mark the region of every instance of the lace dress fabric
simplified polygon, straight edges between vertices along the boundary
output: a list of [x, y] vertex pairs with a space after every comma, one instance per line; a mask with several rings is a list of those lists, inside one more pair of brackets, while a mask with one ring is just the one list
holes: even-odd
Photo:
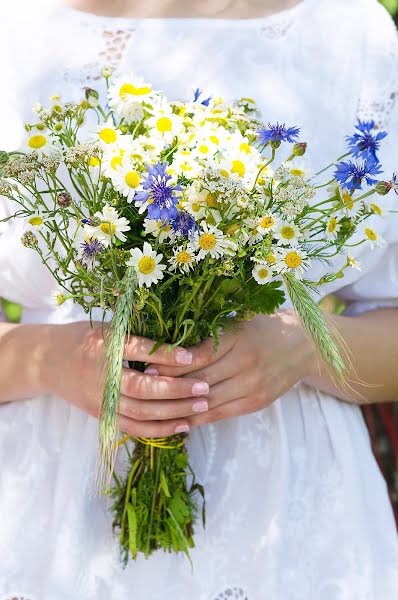
[[[207, 490], [207, 526], [196, 528], [196, 548], [192, 550], [193, 572], [185, 558], [161, 553], [121, 568], [106, 498], [94, 495], [96, 421], [56, 396], [43, 396], [0, 406], [0, 600], [166, 600], [265, 600], [395, 600], [398, 596], [398, 543], [385, 483], [372, 456], [366, 429], [359, 408], [300, 384], [259, 413], [195, 429], [190, 436], [190, 457], [198, 479]], [[195, 87], [230, 98], [249, 96], [256, 98], [266, 120], [299, 124], [312, 149], [314, 168], [339, 155], [345, 135], [351, 131], [357, 115], [375, 120], [392, 132], [383, 157], [387, 177], [391, 175], [396, 157], [398, 111], [395, 100], [398, 89], [398, 42], [391, 19], [375, 0], [304, 0], [294, 8], [270, 18], [231, 22], [223, 20], [135, 20], [94, 17], [63, 7], [59, 1], [39, 0], [35, 3], [18, 0], [4, 11], [4, 34], [0, 41], [0, 51], [9, 57], [3, 68], [4, 90], [0, 99], [0, 147], [13, 148], [22, 140], [22, 122], [31, 120], [30, 106], [38, 99], [45, 104], [52, 93], [60, 91], [65, 98], [79, 96], [84, 85], [101, 86], [98, 74], [104, 63], [116, 70], [138, 72], [171, 97], [190, 98]], [[20, 225], [10, 221], [0, 228], [0, 294], [23, 304], [25, 323], [63, 323], [86, 318], [79, 308], [67, 303], [55, 311], [48, 300], [55, 284], [34, 253], [20, 246]], [[337, 292], [356, 308], [395, 305], [398, 298], [398, 217], [394, 214], [376, 224], [388, 244], [370, 253], [361, 246], [352, 251], [362, 265], [362, 272], [355, 271], [324, 289], [322, 293]], [[398, 202], [393, 194], [385, 199], [387, 209]], [[1, 216], [13, 209], [4, 201], [0, 206]]]

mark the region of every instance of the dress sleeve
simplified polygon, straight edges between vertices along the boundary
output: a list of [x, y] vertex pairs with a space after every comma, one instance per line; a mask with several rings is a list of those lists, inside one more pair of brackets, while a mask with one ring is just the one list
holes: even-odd
[[[363, 120], [375, 120], [379, 128], [388, 132], [388, 136], [385, 140], [379, 155], [383, 168], [383, 177], [386, 181], [391, 179], [394, 173], [398, 173], [398, 37], [395, 25], [390, 15], [379, 2], [372, 0], [363, 0], [365, 21], [365, 36], [361, 93], [358, 104], [358, 117]], [[398, 189], [396, 194], [393, 190], [386, 196], [377, 196], [377, 201], [386, 210], [386, 217], [373, 216], [368, 220], [376, 230], [380, 231], [386, 243], [385, 247], [361, 254], [359, 260], [363, 266], [364, 275], [351, 284], [339, 291], [339, 295], [352, 304], [348, 310], [355, 313], [382, 307], [398, 306]]]

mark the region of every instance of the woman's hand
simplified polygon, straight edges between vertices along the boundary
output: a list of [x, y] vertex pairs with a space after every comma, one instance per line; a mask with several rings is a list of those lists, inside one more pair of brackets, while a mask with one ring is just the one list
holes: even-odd
[[[104, 382], [104, 337], [101, 323], [94, 324], [93, 328], [84, 321], [70, 324], [49, 326], [46, 348], [42, 361], [43, 383], [43, 391], [60, 396], [93, 416], [98, 417], [100, 412]], [[118, 419], [120, 429], [130, 435], [150, 437], [166, 436], [189, 430], [188, 422], [185, 417], [194, 413], [193, 405], [210, 391], [207, 383], [194, 375], [178, 379], [167, 376], [155, 377], [124, 367], [122, 377], [120, 407]], [[155, 342], [141, 337], [131, 336], [126, 343], [124, 359], [134, 361], [149, 362], [154, 360], [165, 368], [171, 369], [189, 365], [192, 361], [192, 353], [180, 347], [169, 352], [167, 345], [161, 346], [155, 353], [150, 354]], [[173, 410], [167, 403], [178, 405], [178, 409]]]
[[[153, 362], [147, 372], [153, 375], [195, 377], [208, 383], [210, 387], [210, 392], [206, 399], [208, 406], [202, 400], [200, 408], [204, 411], [197, 415], [185, 415], [190, 425], [199, 425], [242, 415], [260, 410], [288, 391], [293, 385], [316, 372], [317, 360], [312, 346], [293, 311], [283, 310], [272, 316], [256, 316], [253, 320], [242, 323], [238, 331], [225, 333], [221, 336], [218, 351], [213, 351], [213, 339], [209, 339], [192, 349], [193, 359], [190, 365], [183, 367], [171, 367]], [[174, 414], [178, 409], [182, 417], [184, 401], [164, 402], [164, 413]]]

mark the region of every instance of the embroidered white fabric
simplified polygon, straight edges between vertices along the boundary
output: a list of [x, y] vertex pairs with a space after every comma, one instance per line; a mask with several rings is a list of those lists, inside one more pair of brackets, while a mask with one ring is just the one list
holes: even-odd
[[[385, 485], [374, 459], [359, 408], [299, 384], [259, 413], [193, 430], [189, 441], [192, 464], [207, 493], [207, 527], [196, 527], [196, 547], [192, 552], [193, 572], [185, 558], [160, 553], [121, 569], [106, 498], [93, 495], [97, 431], [95, 420], [55, 396], [38, 397], [0, 406], [0, 600], [126, 600], [130, 598], [157, 600], [265, 600], [395, 600], [398, 595], [398, 543]], [[398, 41], [391, 19], [376, 0], [304, 0], [294, 8], [273, 17], [246, 21], [105, 19], [62, 7], [59, 0], [16, 1], [1, 9], [3, 32], [0, 43], [3, 83], [0, 105], [0, 147], [14, 148], [23, 137], [22, 120], [33, 120], [29, 109], [37, 98], [46, 104], [49, 95], [57, 91], [67, 98], [79, 96], [84, 85], [101, 85], [97, 75], [106, 62], [115, 69], [139, 72], [171, 97], [189, 98], [196, 87], [230, 98], [248, 96], [256, 98], [267, 122], [278, 120], [301, 125], [304, 137], [310, 144], [314, 168], [338, 156], [358, 114], [363, 118], [375, 117], [379, 125], [389, 129], [383, 158], [387, 177], [397, 165], [398, 112], [394, 101], [398, 88]], [[0, 294], [24, 304], [24, 323], [67, 322], [85, 317], [77, 307], [66, 304], [54, 311], [48, 299], [54, 283], [34, 253], [20, 246], [20, 224], [9, 222], [0, 235]], [[328, 286], [322, 293], [337, 291], [348, 301], [390, 305], [398, 299], [398, 217], [393, 213], [386, 219], [374, 218], [388, 245], [371, 252], [362, 246], [352, 250], [363, 268]], [[387, 209], [398, 200], [392, 193], [381, 200]], [[3, 201], [0, 214], [12, 209]], [[29, 357], [21, 356], [21, 368]]]

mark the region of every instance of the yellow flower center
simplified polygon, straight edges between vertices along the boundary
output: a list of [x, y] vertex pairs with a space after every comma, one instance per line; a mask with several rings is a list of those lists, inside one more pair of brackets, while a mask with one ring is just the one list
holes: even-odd
[[229, 176], [228, 172], [224, 169], [222, 169], [221, 171], [220, 169], [220, 174], [226, 178], [229, 178]]
[[191, 262], [192, 261], [192, 257], [188, 252], [184, 251], [179, 251], [176, 256], [176, 260], [178, 263], [182, 263], [186, 264]]
[[195, 212], [199, 212], [201, 208], [201, 205], [198, 203], [193, 203], [192, 206], [192, 210]]
[[209, 192], [206, 197], [206, 201], [207, 205], [211, 208], [217, 208], [218, 206], [218, 204], [216, 200], [213, 195]]
[[172, 122], [170, 118], [166, 117], [162, 117], [157, 121], [156, 125], [156, 129], [157, 128], [159, 132], [164, 133], [168, 131], [172, 131]]
[[125, 99], [130, 95], [134, 96], [145, 95], [149, 94], [151, 92], [151, 88], [146, 86], [142, 87], [135, 87], [133, 84], [127, 83], [125, 84], [124, 84], [120, 87], [119, 94], [122, 99]]
[[154, 259], [148, 256], [144, 256], [139, 260], [138, 264], [138, 268], [141, 273], [147, 275], [151, 273], [155, 270], [156, 264]]
[[115, 170], [120, 166], [122, 165], [122, 157], [120, 156], [116, 156], [111, 159], [111, 163], [110, 164], [112, 169]]
[[104, 128], [99, 132], [99, 136], [101, 140], [108, 144], [113, 143], [115, 142], [117, 138], [117, 134], [116, 133], [113, 129], [109, 128]]
[[242, 161], [238, 160], [234, 160], [233, 162], [232, 160], [232, 166], [231, 171], [232, 173], [236, 173], [240, 176], [242, 176], [245, 174], [246, 170], [244, 165]]
[[101, 223], [99, 227], [103, 233], [107, 234], [108, 235], [114, 235], [116, 231], [116, 227], [114, 223], [104, 222], [105, 223]]
[[269, 255], [267, 258], [268, 263], [270, 264], [274, 264], [276, 263], [276, 259], [274, 255]]
[[190, 171], [194, 168], [192, 166], [185, 162], [180, 165], [181, 170], [186, 171]]
[[258, 277], [259, 275], [260, 279], [264, 279], [268, 277], [268, 273], [269, 273], [267, 269], [265, 268], [260, 268], [262, 269], [258, 270]]
[[251, 152], [251, 148], [249, 144], [244, 142], [240, 144], [240, 150], [241, 152], [245, 152], [246, 154], [250, 154]]
[[365, 234], [368, 238], [368, 239], [372, 241], [376, 241], [377, 239], [377, 235], [375, 231], [373, 229], [369, 228], [365, 228]]
[[199, 247], [203, 250], [210, 250], [214, 248], [216, 244], [216, 237], [214, 234], [210, 233], [205, 233], [200, 236], [199, 241]]
[[125, 181], [129, 188], [137, 188], [140, 183], [140, 178], [138, 174], [134, 171], [130, 171], [132, 172], [128, 172], [125, 176]]
[[263, 217], [260, 222], [260, 227], [264, 229], [267, 229], [273, 226], [275, 222], [275, 219], [271, 216], [265, 216], [267, 217]]
[[208, 146], [203, 144], [204, 145], [199, 146], [199, 152], [201, 152], [203, 154], [207, 154], [209, 150]]
[[354, 205], [353, 199], [350, 193], [347, 190], [343, 192], [342, 197], [343, 204], [351, 211]]
[[94, 156], [89, 159], [89, 166], [94, 167], [95, 167], [99, 166], [100, 162], [100, 161], [96, 156], [95, 158]]
[[238, 224], [233, 224], [235, 225], [231, 225], [227, 230], [227, 233], [232, 236], [237, 232], [239, 228]]
[[54, 130], [57, 132], [63, 131], [64, 127], [63, 123], [58, 123], [54, 126]]
[[290, 252], [286, 255], [285, 260], [286, 265], [290, 268], [296, 268], [300, 266], [302, 262], [301, 258], [297, 252], [293, 251], [294, 252]]
[[218, 145], [219, 145], [219, 138], [217, 136], [213, 135], [209, 136], [209, 138], [213, 144]]
[[35, 149], [39, 149], [46, 145], [46, 141], [47, 141], [45, 136], [44, 135], [36, 134], [38, 135], [34, 135], [29, 139], [28, 143], [29, 147]]
[[295, 233], [294, 229], [290, 226], [283, 226], [281, 230], [281, 236], [285, 239], [291, 240], [292, 239], [295, 237]]
[[44, 221], [42, 217], [36, 216], [34, 216], [30, 218], [28, 222], [33, 226], [37, 227], [42, 225]]
[[306, 173], [302, 170], [295, 168], [294, 168], [290, 170], [290, 172], [293, 176], [297, 176], [297, 177], [306, 175], [304, 174]]
[[381, 216], [382, 215], [382, 211], [380, 207], [377, 205], [373, 203], [371, 203], [370, 206], [373, 212], [376, 214]]
[[331, 233], [335, 232], [337, 225], [337, 219], [333, 217], [334, 218], [331, 218], [328, 224], [328, 232]]

